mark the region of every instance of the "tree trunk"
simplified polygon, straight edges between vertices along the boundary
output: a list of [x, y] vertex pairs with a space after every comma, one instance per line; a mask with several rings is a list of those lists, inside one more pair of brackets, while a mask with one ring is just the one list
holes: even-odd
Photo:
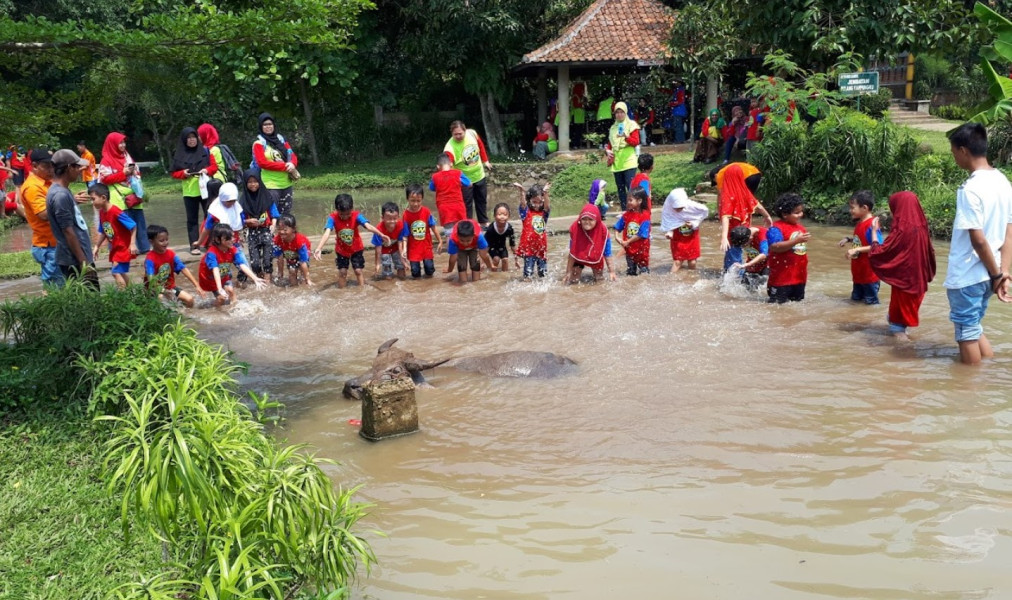
[[500, 114], [493, 96], [490, 92], [479, 95], [482, 118], [486, 136], [485, 140], [488, 146], [488, 150], [490, 154], [499, 155], [505, 154], [505, 144]]
[[[166, 146], [165, 141], [170, 134], [168, 133], [164, 136], [160, 135], [157, 119], [153, 116], [149, 116], [149, 125], [157, 148], [159, 161], [164, 169], [168, 170], [172, 159], [173, 149]], [[169, 127], [166, 132], [171, 132], [173, 128]]]
[[306, 81], [305, 79], [300, 78], [300, 94], [303, 107], [306, 129], [306, 142], [309, 147], [311, 159], [313, 166], [320, 166], [320, 162], [315, 137], [313, 122], [313, 114], [308, 92]]

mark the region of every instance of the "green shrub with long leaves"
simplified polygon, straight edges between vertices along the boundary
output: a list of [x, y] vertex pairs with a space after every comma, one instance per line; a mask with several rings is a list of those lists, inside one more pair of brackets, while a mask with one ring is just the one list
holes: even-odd
[[79, 356], [98, 360], [115, 351], [127, 339], [147, 340], [162, 332], [165, 326], [179, 321], [178, 315], [165, 307], [140, 286], [131, 286], [122, 291], [109, 287], [97, 294], [79, 283], [72, 282], [62, 289], [52, 290], [43, 297], [27, 297], [0, 305], [0, 326], [9, 344], [0, 344], [0, 411], [81, 404], [87, 399], [91, 388], [81, 384], [82, 371], [74, 365]]
[[186, 596], [214, 599], [235, 598], [287, 598], [300, 589], [343, 591], [355, 578], [359, 564], [369, 567], [376, 559], [368, 544], [352, 532], [354, 527], [365, 514], [366, 506], [351, 499], [356, 490], [337, 491], [320, 466], [324, 461], [306, 453], [304, 446], [278, 446], [239, 399], [235, 378], [239, 368], [222, 350], [198, 339], [195, 332], [179, 324], [146, 343], [130, 340], [100, 361], [83, 358], [77, 362], [94, 386], [92, 405], [96, 411], [115, 410], [96, 418], [111, 425], [104, 462], [109, 492], [120, 496], [122, 524], [126, 532], [141, 526], [166, 543], [191, 549], [180, 579], [137, 582], [116, 591], [122, 599]]

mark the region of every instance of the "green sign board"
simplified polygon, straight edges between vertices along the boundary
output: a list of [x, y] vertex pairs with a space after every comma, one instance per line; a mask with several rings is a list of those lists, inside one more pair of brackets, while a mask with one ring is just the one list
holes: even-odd
[[879, 90], [879, 73], [875, 71], [868, 72], [848, 73], [843, 73], [838, 76], [838, 84], [840, 92], [847, 95], [876, 94]]

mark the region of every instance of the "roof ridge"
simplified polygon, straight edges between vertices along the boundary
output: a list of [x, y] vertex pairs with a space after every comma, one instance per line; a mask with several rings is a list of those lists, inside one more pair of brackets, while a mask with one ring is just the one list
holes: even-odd
[[594, 5], [589, 6], [579, 23], [574, 26], [572, 31], [548, 46], [544, 46], [540, 49], [534, 51], [523, 57], [524, 62], [534, 62], [538, 55], [544, 55], [569, 43], [603, 8], [611, 0], [597, 0]]

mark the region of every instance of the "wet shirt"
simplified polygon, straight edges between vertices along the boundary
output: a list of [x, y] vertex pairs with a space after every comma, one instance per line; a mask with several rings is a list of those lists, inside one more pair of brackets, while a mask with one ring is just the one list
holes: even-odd
[[[767, 260], [770, 270], [768, 285], [772, 287], [803, 284], [807, 282], [807, 268], [808, 264], [807, 247], [806, 243], [798, 243], [786, 252], [770, 253]], [[806, 229], [801, 225], [792, 225], [784, 221], [778, 221], [768, 230], [767, 239], [770, 246], [780, 242], [791, 240], [805, 233]]]
[[157, 289], [164, 289], [171, 290], [175, 288], [175, 275], [186, 268], [183, 262], [172, 249], [167, 249], [161, 253], [153, 251], [148, 252], [145, 258], [145, 282], [151, 285], [157, 286]]
[[464, 251], [476, 249], [481, 250], [485, 250], [488, 248], [488, 244], [484, 234], [478, 234], [476, 237], [476, 243], [474, 242], [467, 248], [459, 248], [456, 242], [451, 238], [448, 243], [447, 249], [447, 253], [451, 255], [458, 254], [459, 251], [464, 250]]
[[546, 258], [547, 249], [547, 221], [551, 211], [537, 210], [522, 205], [519, 209], [519, 215], [523, 223], [519, 245], [516, 251], [517, 256], [526, 257]]
[[296, 233], [292, 240], [285, 242], [280, 235], [275, 235], [273, 241], [273, 255], [276, 257], [283, 257], [290, 263], [295, 263], [300, 262], [305, 263], [309, 263], [310, 247], [310, 243], [307, 237], [300, 233]]
[[436, 226], [436, 222], [430, 211], [422, 205], [417, 212], [404, 210], [403, 216], [404, 220], [404, 228], [402, 235], [407, 241], [407, 258], [411, 262], [433, 259], [432, 240], [431, 232]]
[[324, 229], [335, 230], [335, 252], [342, 256], [349, 257], [358, 252], [362, 251], [364, 247], [358, 228], [366, 225], [370, 222], [357, 211], [352, 211], [346, 220], [341, 219], [339, 213], [335, 211], [329, 215]]
[[489, 224], [485, 231], [484, 235], [490, 249], [505, 249], [508, 243], [509, 248], [514, 249], [516, 245], [514, 231], [511, 224], [507, 223], [504, 231], [500, 234], [496, 228], [495, 222]]
[[223, 252], [215, 245], [208, 247], [207, 252], [200, 262], [198, 280], [202, 290], [216, 292], [217, 288], [214, 280], [213, 269], [218, 267], [222, 286], [231, 284], [233, 265], [237, 268], [248, 263], [241, 250], [232, 246], [227, 252]]
[[376, 226], [381, 232], [389, 237], [390, 241], [389, 245], [385, 245], [382, 239], [379, 235], [374, 233], [371, 242], [374, 247], [381, 248], [381, 255], [387, 255], [399, 252], [399, 241], [406, 238], [404, 231], [404, 221], [400, 220], [396, 221], [393, 226], [388, 227], [385, 222], [381, 220]]

